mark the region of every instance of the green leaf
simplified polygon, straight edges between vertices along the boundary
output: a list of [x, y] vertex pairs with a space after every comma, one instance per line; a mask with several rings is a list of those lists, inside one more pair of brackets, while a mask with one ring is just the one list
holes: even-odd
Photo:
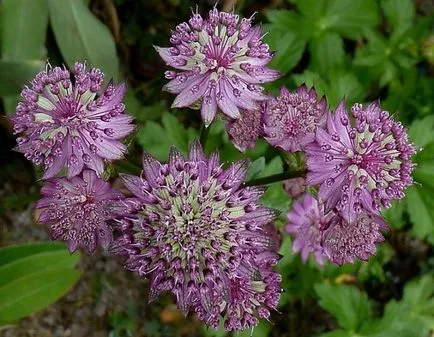
[[39, 242], [37, 243], [23, 244], [6, 246], [0, 248], [0, 267], [15, 260], [24, 258], [31, 255], [46, 252], [50, 252], [55, 251], [62, 250], [66, 247], [63, 243], [49, 242]]
[[325, 34], [312, 40], [310, 43], [311, 61], [312, 67], [317, 70], [321, 74], [326, 75], [333, 68], [338, 67], [343, 64], [345, 53], [342, 39], [337, 33], [331, 32], [326, 32]]
[[[292, 31], [283, 31], [275, 29], [271, 25], [269, 32], [265, 38], [266, 42], [270, 45], [270, 50], [277, 51], [270, 64], [270, 66], [284, 73], [285, 73], [295, 67], [300, 60], [305, 49], [306, 41]], [[281, 42], [285, 40], [285, 44]]]
[[63, 57], [69, 67], [73, 66], [76, 61], [86, 61], [92, 66], [100, 68], [106, 75], [106, 79], [112, 78], [117, 79], [119, 75], [119, 67], [115, 44], [112, 36], [108, 28], [94, 16], [82, 1], [70, 0], [50, 0], [50, 18], [56, 41]]
[[249, 337], [253, 336], [258, 337], [268, 337], [271, 331], [271, 324], [268, 322], [264, 320], [260, 320], [257, 326], [252, 329], [247, 329], [240, 331], [236, 334], [236, 337]]
[[422, 276], [419, 280], [414, 280], [407, 284], [404, 289], [403, 302], [407, 304], [411, 307], [411, 313], [414, 318], [418, 320], [423, 319], [429, 322], [430, 327], [434, 327], [434, 278], [432, 275]]
[[397, 201], [393, 201], [392, 203], [392, 207], [387, 209], [384, 209], [382, 212], [383, 217], [386, 219], [388, 224], [392, 227], [398, 229], [400, 229], [404, 227], [406, 223], [403, 218], [403, 216], [406, 206], [406, 202], [403, 200], [399, 200]]
[[26, 60], [39, 60], [44, 51], [43, 47], [45, 40], [48, 21], [48, 4], [47, 0], [2, 0], [0, 6], [0, 35], [2, 59], [11, 61]]
[[383, 0], [381, 3], [384, 12], [389, 24], [393, 30], [397, 30], [402, 31], [408, 29], [412, 24], [414, 17], [415, 13], [414, 2], [410, 0]]
[[335, 316], [340, 327], [350, 331], [358, 331], [361, 326], [370, 316], [370, 307], [367, 295], [361, 292], [355, 287], [341, 284], [324, 284], [315, 285], [316, 292], [319, 297], [319, 305], [326, 310]]
[[183, 127], [175, 116], [167, 112], [163, 112], [162, 122], [163, 126], [153, 121], [148, 121], [144, 127], [137, 133], [137, 141], [143, 148], [146, 151], [161, 161], [167, 161], [168, 156], [171, 146], [174, 145], [183, 153], [187, 155], [189, 143], [194, 139], [198, 139], [199, 135], [197, 129]]
[[26, 316], [43, 308], [56, 301], [68, 292], [78, 280], [80, 276], [80, 272], [69, 268], [46, 270], [28, 275], [19, 279], [0, 287], [0, 321], [7, 322], [13, 321]]
[[186, 131], [184, 127], [174, 115], [169, 113], [164, 113], [162, 119], [162, 123], [165, 130], [165, 136], [170, 139], [171, 143], [177, 147], [181, 151], [185, 153], [189, 152], [188, 151], [189, 141]]
[[248, 181], [257, 177], [261, 174], [265, 167], [265, 159], [264, 157], [260, 157], [252, 162], [247, 172], [245, 179], [245, 181]]
[[325, 9], [324, 26], [329, 30], [334, 31], [345, 37], [354, 39], [359, 38], [368, 28], [376, 26], [379, 22], [379, 14], [378, 7], [375, 0], [329, 0]]
[[412, 231], [417, 238], [424, 239], [430, 236], [434, 240], [434, 200], [432, 197], [434, 193], [434, 189], [411, 186], [406, 190], [406, 201], [409, 214], [413, 226]]
[[317, 95], [321, 96], [327, 93], [328, 91], [328, 85], [322, 77], [318, 74], [314, 72], [307, 70], [302, 74], [299, 74], [293, 75], [293, 77], [298, 87], [299, 86], [305, 83], [308, 88], [314, 87], [316, 91]]
[[418, 119], [414, 120], [410, 127], [408, 132], [410, 140], [420, 147], [423, 147], [433, 142], [434, 142], [434, 116], [430, 115], [422, 119]]
[[354, 335], [349, 333], [349, 332], [341, 330], [337, 330], [335, 331], [329, 332], [321, 334], [320, 337], [353, 337]]
[[15, 96], [19, 94], [25, 84], [29, 81], [40, 71], [43, 66], [43, 62], [38, 60], [34, 60], [32, 61], [0, 61], [0, 96]]
[[71, 268], [79, 261], [79, 254], [72, 255], [65, 249], [48, 252], [40, 253], [21, 258], [0, 267], [0, 287], [7, 283], [13, 282], [15, 280], [46, 269], [55, 269], [60, 267], [60, 269], [68, 267]]
[[328, 0], [296, 0], [295, 2], [298, 8], [302, 14], [311, 20], [318, 20], [323, 17], [324, 13], [325, 10], [328, 5]]

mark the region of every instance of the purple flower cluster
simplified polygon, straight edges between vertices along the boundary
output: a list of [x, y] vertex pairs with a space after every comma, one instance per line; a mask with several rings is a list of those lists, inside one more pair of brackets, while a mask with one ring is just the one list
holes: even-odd
[[352, 221], [348, 221], [340, 215], [333, 211], [326, 213], [324, 211], [324, 204], [319, 204], [317, 200], [307, 193], [303, 200], [294, 202], [292, 211], [287, 215], [288, 223], [285, 228], [288, 233], [295, 234], [296, 237], [293, 244], [293, 252], [301, 252], [302, 260], [306, 261], [310, 253], [313, 253], [318, 264], [322, 264], [328, 259], [335, 263], [341, 265], [346, 262], [353, 263], [356, 258], [366, 261], [370, 255], [375, 254], [376, 248], [376, 244], [385, 240], [380, 230], [387, 230], [387, 226], [384, 220], [379, 216], [367, 213], [362, 213]]
[[[36, 208], [40, 210], [39, 222], [48, 225], [53, 239], [66, 241], [71, 253], [82, 247], [93, 253], [99, 246], [123, 257], [126, 269], [150, 279], [149, 301], [155, 300], [162, 292], [171, 292], [183, 314], [194, 312], [207, 326], [218, 327], [222, 322], [226, 330], [244, 329], [256, 326], [259, 319], [267, 319], [279, 303], [281, 276], [273, 270], [278, 261], [280, 236], [273, 224], [278, 212], [259, 204], [265, 188], [244, 183], [249, 162], [243, 159], [223, 168], [217, 151], [207, 158], [199, 142], [192, 142], [187, 159], [173, 146], [167, 163], [161, 163], [145, 152], [141, 176], [121, 174], [128, 198], [102, 180], [105, 162], [122, 158], [127, 152], [122, 140], [133, 131], [133, 118], [124, 113], [125, 84], [115, 85], [111, 82], [103, 89], [104, 74], [97, 68], [87, 70], [84, 64], [75, 63], [73, 75], [66, 69], [57, 67], [43, 71], [21, 93], [22, 98], [12, 119], [15, 134], [19, 134], [17, 150], [35, 164], [43, 166], [45, 181]], [[177, 95], [172, 107], [187, 107], [200, 103], [202, 120], [207, 128], [215, 120], [218, 109], [224, 115], [228, 137], [239, 151], [254, 148], [257, 139], [262, 138], [281, 151], [305, 153], [308, 176], [286, 180], [283, 186], [291, 198], [298, 198], [306, 192], [313, 193], [294, 201], [285, 230], [295, 236], [293, 250], [300, 253], [304, 262], [312, 252], [319, 265], [329, 260], [340, 265], [357, 259], [366, 260], [376, 252], [376, 244], [384, 240], [382, 233], [388, 227], [380, 215], [381, 207], [390, 207], [392, 200], [402, 199], [406, 187], [412, 184], [412, 156], [415, 151], [404, 128], [375, 102], [365, 106], [355, 103], [349, 116], [342, 102], [334, 113], [328, 110], [326, 100], [303, 85], [292, 93], [283, 87], [277, 97], [265, 94], [261, 84], [278, 79], [278, 72], [267, 67], [272, 57], [259, 26], [252, 26], [252, 19], [240, 18], [234, 13], [219, 12], [215, 7], [205, 19], [195, 12], [188, 22], [180, 23], [171, 34], [169, 48], [154, 47], [165, 62], [176, 70], [167, 71], [165, 90]]]
[[177, 71], [167, 71], [165, 75], [170, 81], [165, 85], [164, 89], [173, 94], [177, 95], [172, 107], [187, 107], [201, 100], [201, 113], [204, 124], [208, 127], [215, 118], [218, 107], [228, 119], [240, 119], [243, 110], [249, 111], [254, 110], [257, 102], [265, 100], [267, 96], [262, 93], [263, 89], [260, 84], [273, 81], [279, 77], [278, 72], [266, 66], [272, 57], [268, 45], [262, 41], [262, 34], [260, 26], [252, 26], [252, 18], [244, 18], [240, 20], [239, 16], [234, 13], [220, 12], [215, 8], [209, 12], [208, 18], [203, 18], [200, 14], [196, 13], [186, 22], [177, 25], [170, 38], [171, 48], [154, 47], [167, 65], [177, 69]]
[[282, 87], [280, 91], [280, 95], [267, 101], [264, 117], [264, 127], [265, 139], [272, 145], [278, 147], [283, 150], [291, 152], [302, 151], [306, 145], [314, 141], [316, 129], [325, 125], [326, 117], [326, 100], [318, 98], [314, 89], [309, 90], [309, 92], [304, 85], [297, 89], [295, 93], [290, 93], [286, 88]]
[[120, 201], [122, 197], [121, 193], [111, 188], [110, 184], [99, 179], [93, 170], [84, 170], [81, 175], [70, 178], [53, 178], [46, 181], [41, 190], [42, 197], [37, 203], [35, 207], [41, 211], [38, 222], [49, 225], [51, 230], [51, 236], [53, 240], [59, 239], [67, 242], [68, 248], [71, 253], [82, 247], [87, 248], [89, 252], [93, 252], [99, 244], [102, 248], [108, 248], [113, 239], [112, 230], [106, 222], [120, 214]]
[[30, 87], [25, 87], [21, 94], [23, 100], [17, 105], [16, 113], [12, 118], [15, 134], [22, 134], [17, 140], [17, 150], [25, 154], [27, 159], [38, 165], [43, 165], [45, 170], [44, 179], [52, 178], [64, 169], [68, 178], [78, 175], [86, 168], [93, 170], [100, 176], [104, 169], [104, 159], [111, 160], [122, 158], [126, 151], [126, 147], [119, 141], [132, 132], [134, 127], [131, 123], [134, 118], [125, 114], [122, 100], [126, 91], [126, 84], [116, 86], [111, 83], [100, 93], [104, 77], [103, 73], [97, 68], [87, 70], [84, 64], [76, 63], [74, 67], [74, 79], [68, 70], [57, 67], [39, 73], [32, 82]]
[[405, 188], [412, 184], [411, 172], [414, 166], [410, 160], [415, 151], [414, 147], [409, 141], [404, 127], [390, 116], [388, 112], [382, 110], [378, 103], [374, 102], [365, 107], [360, 104], [355, 104], [352, 109], [352, 117], [348, 115], [343, 103], [339, 105], [335, 113], [328, 113], [325, 129], [317, 127], [314, 140], [305, 147], [308, 171], [307, 185], [320, 185], [318, 196], [320, 203], [308, 195], [303, 202], [294, 203], [293, 211], [289, 213], [287, 231], [296, 235], [296, 240], [293, 247], [294, 251], [301, 251], [304, 260], [310, 252], [314, 253], [318, 262], [322, 263], [325, 257], [338, 264], [353, 262], [355, 258], [366, 260], [375, 253], [375, 244], [384, 240], [381, 231], [387, 229], [386, 223], [379, 215], [381, 207], [390, 207], [392, 200], [403, 198]]
[[276, 308], [280, 293], [280, 276], [271, 269], [278, 261], [277, 250], [279, 244], [276, 231], [272, 223], [277, 214], [274, 210], [261, 206], [258, 201], [264, 191], [261, 187], [242, 187], [247, 169], [247, 161], [234, 162], [228, 169], [222, 169], [217, 152], [206, 158], [199, 143], [193, 142], [187, 160], [173, 147], [167, 164], [162, 164], [146, 153], [143, 162], [143, 171], [140, 177], [128, 175], [122, 176], [125, 185], [134, 197], [128, 200], [130, 207], [136, 211], [134, 215], [125, 217], [121, 226], [122, 235], [113, 247], [116, 253], [125, 256], [125, 264], [128, 269], [151, 279], [150, 301], [163, 291], [169, 291], [175, 295], [179, 309], [186, 313], [192, 309], [208, 326], [217, 327], [222, 317], [226, 330], [242, 329], [257, 325], [258, 318], [269, 318], [270, 310]]

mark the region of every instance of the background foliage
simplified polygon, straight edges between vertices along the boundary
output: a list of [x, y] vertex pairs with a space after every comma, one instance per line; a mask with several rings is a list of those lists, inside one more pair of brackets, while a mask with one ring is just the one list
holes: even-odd
[[[275, 93], [282, 84], [292, 89], [304, 82], [326, 96], [332, 109], [345, 97], [347, 106], [380, 98], [382, 106], [408, 127], [411, 138], [421, 150], [416, 156], [415, 185], [408, 190], [406, 199], [384, 213], [392, 228], [377, 255], [368, 262], [338, 267], [328, 264], [320, 268], [311, 261], [305, 264], [292, 254], [290, 237], [283, 238], [279, 270], [283, 276], [283, 292], [279, 312], [253, 330], [254, 337], [279, 336], [376, 337], [399, 336], [405, 337], [426, 336], [434, 329], [434, 196], [434, 65], [433, 2], [429, 0], [233, 0], [219, 1], [219, 6], [249, 16], [256, 11], [256, 21], [262, 21], [267, 41], [276, 53], [272, 66], [281, 71], [283, 77], [266, 88]], [[110, 77], [127, 82], [130, 88], [126, 101], [127, 111], [136, 117], [137, 131], [129, 140], [128, 161], [140, 166], [141, 153], [144, 149], [163, 161], [166, 157], [173, 143], [185, 152], [189, 141], [198, 137], [200, 122], [197, 111], [186, 109], [168, 110], [173, 98], [162, 92], [164, 66], [151, 45], [168, 46], [169, 31], [178, 23], [187, 19], [196, 4], [203, 13], [213, 6], [213, 1], [166, 0], [154, 2], [142, 0], [0, 0], [0, 96], [2, 101], [0, 169], [0, 245], [47, 239], [46, 230], [33, 224], [32, 204], [38, 197], [38, 175], [22, 156], [9, 150], [15, 145], [7, 115], [13, 113], [22, 86], [47, 64], [71, 66], [77, 59], [99, 67]], [[25, 245], [12, 262], [10, 247], [0, 249], [0, 324], [15, 322], [0, 329], [0, 336], [27, 336], [28, 331], [36, 331], [38, 336], [63, 336], [69, 331], [74, 336], [225, 336], [225, 332], [204, 329], [193, 317], [181, 318], [168, 296], [152, 305], [146, 305], [146, 283], [122, 270], [119, 261], [109, 262], [105, 256], [68, 258], [60, 246], [39, 250], [44, 244], [34, 251]], [[252, 160], [249, 179], [277, 173], [298, 164], [280, 156], [261, 143], [246, 154]], [[206, 150], [220, 149], [223, 161], [231, 161], [243, 157], [228, 141], [223, 122], [218, 120], [211, 128]], [[263, 202], [284, 212], [277, 225], [282, 226], [291, 202], [280, 183], [269, 186]], [[14, 290], [30, 296], [25, 305], [15, 312], [6, 304]], [[70, 294], [54, 305], [21, 321], [16, 320], [51, 303], [73, 286], [81, 274], [81, 278]], [[58, 291], [30, 294], [44, 279], [58, 285]], [[109, 172], [115, 177], [118, 171], [134, 171], [125, 161], [109, 166]], [[250, 336], [252, 331], [245, 331], [236, 336]], [[74, 267], [80, 258], [80, 272]], [[51, 265], [47, 270], [39, 266]]]

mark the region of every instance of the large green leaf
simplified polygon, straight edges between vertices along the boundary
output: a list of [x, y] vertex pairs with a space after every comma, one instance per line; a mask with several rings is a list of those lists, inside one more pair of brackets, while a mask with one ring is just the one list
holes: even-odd
[[71, 255], [66, 248], [61, 250], [57, 250], [35, 254], [22, 258], [17, 259], [10, 263], [3, 265], [0, 269], [0, 287], [17, 279], [48, 269], [54, 269], [73, 268], [79, 260], [79, 254]]
[[0, 267], [15, 260], [19, 259], [24, 258], [33, 254], [62, 250], [66, 247], [63, 243], [51, 242], [40, 242], [36, 243], [25, 244], [5, 246], [0, 248]]
[[44, 51], [43, 47], [45, 40], [48, 21], [48, 0], [2, 0], [0, 4], [0, 33], [1, 49], [2, 53], [1, 58], [5, 60], [15, 61], [20, 60], [35, 60], [40, 59]]
[[199, 137], [198, 133], [196, 129], [190, 128], [187, 129], [182, 126], [176, 116], [172, 115], [167, 111], [163, 113], [162, 122], [163, 126], [156, 122], [152, 121], [148, 121], [145, 126], [137, 134], [137, 140], [144, 150], [155, 156], [158, 160], [165, 161], [167, 160], [171, 145], [174, 145], [181, 151], [186, 154], [188, 150], [188, 145], [190, 141]]
[[406, 201], [410, 218], [413, 225], [412, 231], [417, 238], [424, 239], [428, 237], [432, 240], [434, 240], [434, 198], [432, 197], [434, 193], [434, 188], [412, 186], [406, 190]]
[[390, 25], [393, 30], [404, 30], [408, 29], [411, 25], [414, 18], [415, 13], [414, 2], [411, 0], [382, 0], [381, 5], [386, 17]]
[[277, 69], [282, 72], [285, 73], [295, 67], [300, 60], [304, 51], [306, 45], [306, 41], [298, 35], [291, 31], [281, 31], [270, 27], [270, 32], [265, 38], [267, 43], [269, 44], [272, 51], [276, 51], [275, 55], [270, 63], [270, 66]]
[[341, 37], [336, 33], [332, 32], [326, 32], [326, 33], [314, 39], [310, 42], [311, 60], [312, 67], [317, 70], [321, 74], [326, 75], [332, 69], [342, 65], [344, 59], [345, 53], [343, 45], [343, 41]]
[[32, 61], [0, 61], [0, 96], [14, 96], [19, 94], [22, 89], [23, 85], [33, 78], [35, 74], [39, 72], [43, 66], [43, 62], [38, 60], [34, 60]]
[[325, 11], [325, 17], [323, 20], [323, 24], [326, 29], [334, 31], [345, 37], [352, 38], [357, 38], [364, 34], [365, 31], [371, 27], [373, 27], [379, 23], [379, 14], [378, 7], [375, 0], [328, 0], [328, 1]]
[[82, 1], [70, 0], [50, 0], [50, 19], [56, 40], [63, 57], [70, 68], [76, 61], [86, 61], [91, 65], [100, 68], [106, 74], [106, 78], [117, 78], [119, 75], [119, 67], [115, 44], [112, 36], [108, 28], [94, 16]]
[[44, 270], [40, 272], [31, 274], [4, 285], [0, 289], [0, 322], [10, 322], [26, 316], [41, 309], [54, 302], [67, 293], [79, 279], [80, 275], [79, 271], [69, 268], [59, 268], [55, 269]]
[[359, 330], [361, 326], [370, 316], [370, 307], [367, 295], [361, 292], [355, 287], [341, 284], [324, 284], [315, 285], [316, 292], [319, 297], [319, 305], [326, 310], [335, 316], [339, 325], [346, 330], [355, 332]]
[[410, 126], [409, 131], [410, 140], [420, 147], [424, 147], [430, 143], [434, 142], [434, 116], [430, 115], [422, 119], [418, 119], [413, 121], [412, 125]]

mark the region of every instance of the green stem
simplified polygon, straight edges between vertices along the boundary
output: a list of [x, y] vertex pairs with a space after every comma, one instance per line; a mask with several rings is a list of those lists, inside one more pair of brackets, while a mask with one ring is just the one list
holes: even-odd
[[269, 176], [251, 180], [245, 183], [248, 186], [264, 185], [282, 181], [293, 178], [300, 177], [305, 177], [307, 172], [306, 170], [302, 170], [298, 171], [293, 171], [285, 172]]
[[206, 127], [203, 123], [200, 134], [200, 143], [201, 143], [203, 148], [205, 149], [206, 143], [208, 138], [209, 132], [211, 126]]

